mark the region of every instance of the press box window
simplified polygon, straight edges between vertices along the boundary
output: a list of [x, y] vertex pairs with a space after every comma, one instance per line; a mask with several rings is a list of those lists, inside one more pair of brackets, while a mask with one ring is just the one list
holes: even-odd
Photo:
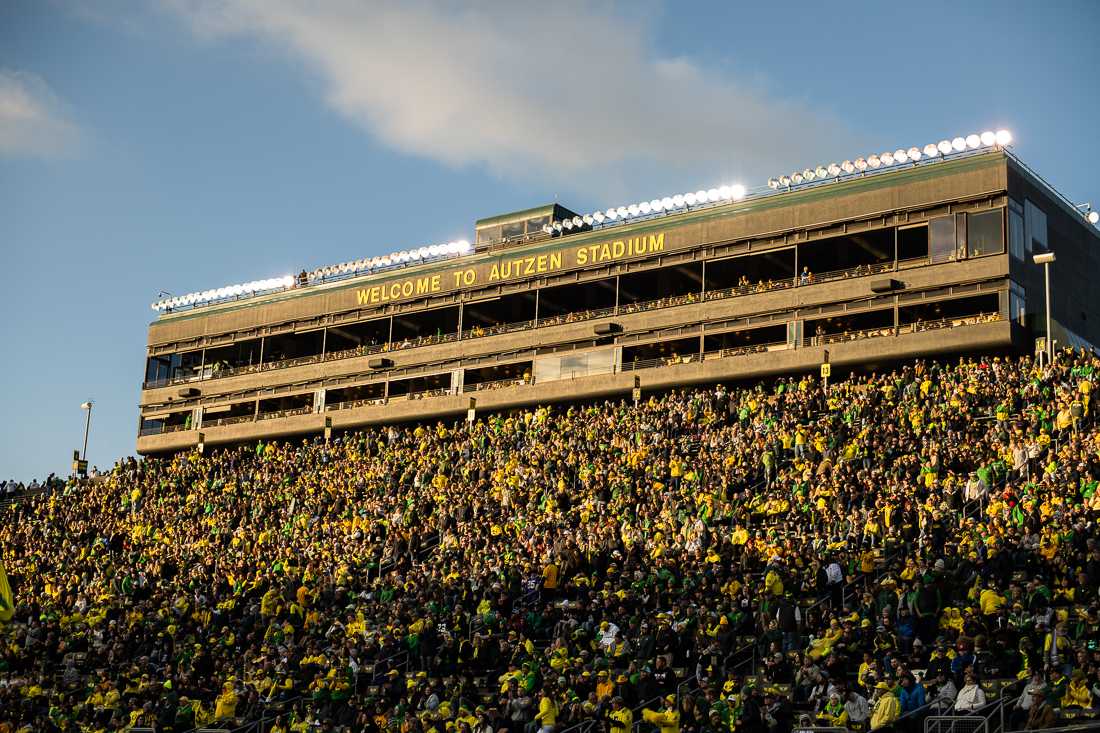
[[999, 209], [992, 211], [967, 215], [967, 233], [968, 257], [976, 257], [1002, 253], [1004, 249], [1003, 238], [1003, 210]]

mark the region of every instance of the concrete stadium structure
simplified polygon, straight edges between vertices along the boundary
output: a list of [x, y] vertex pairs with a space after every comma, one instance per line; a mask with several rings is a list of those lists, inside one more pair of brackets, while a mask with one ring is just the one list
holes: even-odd
[[1100, 345], [1100, 300], [1092, 290], [1100, 273], [1100, 234], [1075, 207], [1009, 152], [997, 147], [961, 156], [856, 175], [620, 222], [545, 232], [551, 222], [575, 216], [558, 204], [479, 221], [470, 254], [396, 266], [368, 274], [299, 276], [292, 287], [163, 313], [149, 327], [146, 373], [141, 397], [137, 449], [145, 454], [269, 437], [311, 434], [374, 423], [466, 414], [474, 399], [478, 411], [559, 400], [573, 400], [688, 384], [815, 370], [826, 358], [837, 367], [880, 364], [913, 356], [975, 351], [1031, 351], [1045, 329], [1044, 273], [1032, 255], [1053, 250], [1058, 262], [1050, 268], [1054, 338], [1058, 344]]

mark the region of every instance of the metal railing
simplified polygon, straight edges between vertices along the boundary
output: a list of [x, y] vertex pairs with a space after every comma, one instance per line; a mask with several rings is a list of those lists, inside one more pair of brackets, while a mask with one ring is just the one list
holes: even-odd
[[300, 415], [308, 414], [313, 412], [313, 408], [311, 405], [296, 408], [292, 408], [270, 412], [260, 412], [257, 416], [257, 420], [265, 420], [289, 417]]
[[496, 380], [474, 384], [464, 384], [462, 392], [474, 392], [504, 388], [514, 386], [521, 386], [534, 384], [533, 376], [526, 379], [519, 377]]

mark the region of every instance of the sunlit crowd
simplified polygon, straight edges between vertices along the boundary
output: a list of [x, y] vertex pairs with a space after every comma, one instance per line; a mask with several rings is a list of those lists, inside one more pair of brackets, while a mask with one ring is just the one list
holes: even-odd
[[1, 511], [0, 555], [14, 591], [14, 618], [0, 627], [0, 732], [232, 729], [262, 720], [267, 731], [391, 731], [402, 733], [635, 733], [779, 733], [815, 725], [865, 730], [904, 726], [926, 714], [976, 715], [1003, 700], [1010, 730], [1044, 728], [1100, 705], [1100, 491], [1100, 428], [1090, 396], [1100, 375], [1097, 356], [1066, 350], [1046, 368], [1029, 358], [987, 356], [913, 362], [828, 382], [805, 374], [746, 385], [713, 385], [589, 404], [543, 406], [466, 420], [369, 428], [336, 436], [267, 442], [118, 463], [112, 471], [16, 501]]

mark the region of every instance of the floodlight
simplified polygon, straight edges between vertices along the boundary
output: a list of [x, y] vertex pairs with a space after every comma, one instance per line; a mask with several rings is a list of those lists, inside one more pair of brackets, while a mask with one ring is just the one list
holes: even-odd
[[572, 230], [574, 225], [572, 219], [567, 219], [563, 220], [562, 225], [566, 230]]
[[544, 233], [548, 234], [552, 234], [553, 230], [553, 229], [552, 225], [546, 224], [548, 225], [543, 225], [542, 230]]
[[665, 197], [660, 200], [663, 210], [670, 210], [676, 206], [672, 197]]
[[658, 213], [662, 211], [665, 208], [663, 204], [661, 199], [654, 199], [649, 202], [649, 204], [651, 211]]
[[1055, 252], [1045, 252], [1033, 255], [1033, 262], [1036, 264], [1049, 264], [1055, 262]]
[[939, 155], [939, 150], [935, 143], [931, 143], [924, 146], [923, 151], [923, 155], [930, 158], [933, 158]]
[[1008, 146], [1012, 141], [1012, 134], [1007, 130], [1001, 129], [996, 132], [995, 137], [996, 144], [1000, 146]]
[[827, 171], [830, 176], [835, 178], [841, 174], [842, 170], [841, 166], [836, 163], [831, 163], [828, 167]]
[[702, 190], [695, 192], [695, 195], [697, 203], [705, 203], [707, 199], [707, 192]]
[[421, 259], [427, 255], [420, 249], [409, 250], [407, 257], [402, 260], [405, 261], [416, 261]]
[[887, 151], [882, 154], [879, 157], [880, 162], [885, 166], [893, 165], [895, 161], [893, 154], [889, 151]]
[[787, 176], [780, 176], [779, 180], [779, 184], [784, 187], [788, 187], [791, 183], [791, 178]]
[[851, 174], [855, 172], [856, 168], [851, 160], [844, 160], [840, 165], [842, 171], [847, 174]]
[[687, 206], [693, 206], [696, 202], [696, 197], [695, 193], [690, 192], [685, 194], [683, 198], [684, 202]]
[[941, 140], [938, 144], [938, 149], [941, 154], [946, 156], [952, 152], [952, 145], [951, 141], [947, 140]]
[[868, 167], [868, 162], [863, 158], [857, 158], [854, 162], [854, 167], [861, 172], [865, 171]]
[[797, 185], [801, 184], [804, 179], [803, 174], [798, 172], [794, 172], [790, 178], [792, 184]]
[[383, 267], [391, 265], [393, 262], [393, 258], [387, 255], [381, 258], [381, 264]]
[[916, 162], [916, 161], [920, 160], [922, 154], [920, 148], [914, 146], [909, 148], [907, 152], [908, 158], [912, 161]]
[[579, 216], [574, 216], [572, 220], [575, 227], [579, 228], [584, 224], [583, 219]]
[[638, 204], [632, 204], [627, 207], [627, 211], [630, 216], [634, 217], [639, 215], [640, 211]]
[[618, 214], [619, 218], [626, 218], [629, 214], [628, 208], [624, 206], [621, 206], [616, 209], [616, 213]]
[[963, 152], [966, 148], [966, 142], [965, 138], [961, 137], [955, 137], [951, 142], [951, 146], [954, 151], [959, 152]]
[[592, 216], [593, 220], [597, 223], [602, 223], [606, 218], [603, 212], [597, 210]]
[[645, 215], [651, 213], [652, 209], [649, 202], [643, 201], [637, 205], [640, 214]]
[[718, 188], [713, 188], [706, 191], [706, 201], [711, 202], [717, 202], [721, 198]]
[[1100, 212], [1094, 210], [1090, 210], [1086, 215], [1086, 219], [1089, 223], [1094, 224], [1100, 223]]
[[815, 179], [816, 175], [815, 170], [808, 168], [802, 171], [802, 176], [805, 181], [811, 181]]
[[991, 131], [986, 131], [980, 134], [980, 140], [983, 146], [989, 147], [993, 146], [996, 142], [996, 134]]
[[594, 218], [591, 214], [587, 214], [582, 217], [583, 224], [590, 226], [594, 223]]
[[556, 232], [561, 233], [563, 229], [563, 226], [561, 221], [555, 221], [553, 224], [553, 228], [554, 228]]
[[462, 240], [458, 240], [458, 249], [460, 254], [464, 254], [468, 253], [472, 250], [472, 246], [470, 242], [464, 239]]
[[873, 169], [877, 169], [881, 165], [881, 161], [878, 155], [873, 154], [868, 156], [867, 163], [869, 167]]
[[605, 213], [607, 218], [612, 221], [616, 220], [618, 218], [618, 214], [617, 209], [613, 208], [609, 208]]
[[724, 200], [728, 200], [732, 199], [732, 194], [730, 185], [723, 185], [718, 188], [719, 199]]
[[735, 184], [730, 187], [730, 198], [735, 201], [739, 201], [745, 198], [746, 192], [745, 186], [741, 184]]
[[898, 148], [893, 154], [894, 159], [896, 163], [900, 164], [904, 163], [908, 161], [908, 155], [905, 149]]
[[822, 179], [828, 177], [829, 173], [828, 169], [824, 166], [820, 165], [815, 169], [815, 174], [817, 178]]
[[767, 183], [768, 187], [774, 190], [778, 189], [781, 183], [775, 178], [769, 178]]
[[966, 137], [965, 140], [967, 147], [971, 149], [978, 149], [981, 145], [981, 137], [977, 134], [971, 134]]

